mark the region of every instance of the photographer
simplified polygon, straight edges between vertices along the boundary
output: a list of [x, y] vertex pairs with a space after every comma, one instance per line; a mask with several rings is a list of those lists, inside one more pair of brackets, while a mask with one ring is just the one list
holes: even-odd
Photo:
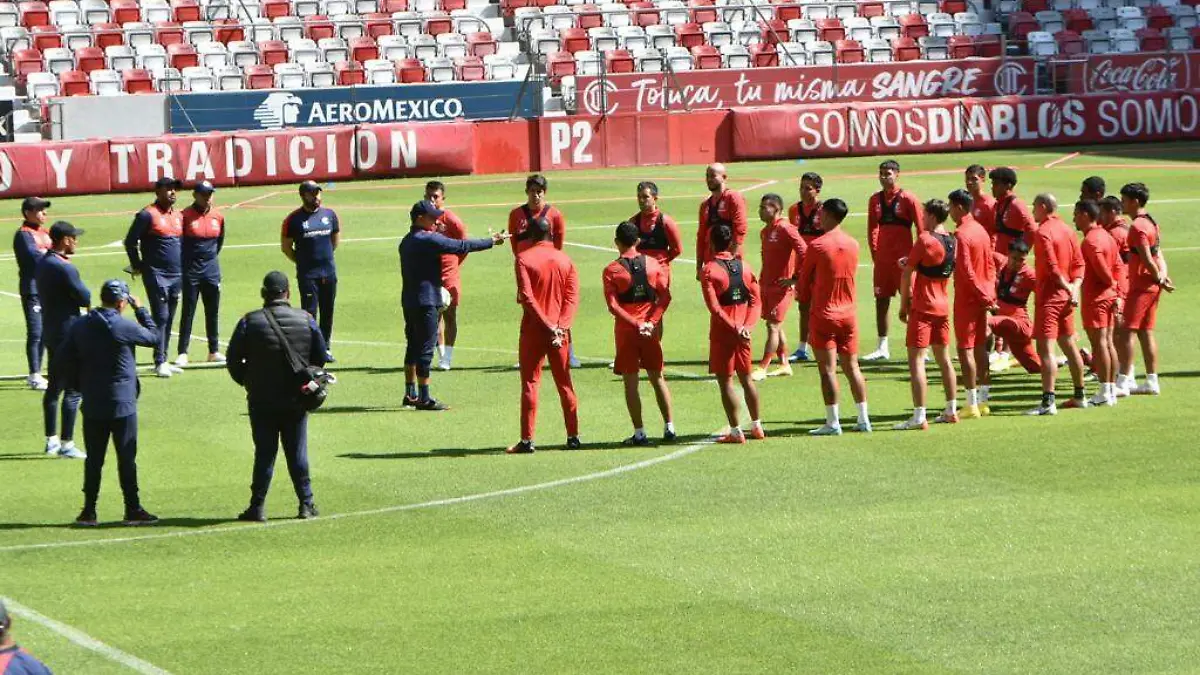
[[318, 516], [311, 489], [307, 453], [307, 411], [303, 404], [299, 378], [287, 354], [289, 345], [304, 366], [323, 366], [326, 362], [327, 345], [314, 318], [306, 312], [289, 306], [290, 293], [288, 279], [282, 272], [272, 271], [264, 277], [261, 293], [264, 303], [263, 309], [251, 312], [240, 320], [228, 345], [226, 366], [233, 380], [246, 389], [255, 455], [250, 505], [237, 519], [260, 523], [266, 520], [264, 508], [280, 443], [282, 447], [299, 504], [298, 518], [305, 519]]

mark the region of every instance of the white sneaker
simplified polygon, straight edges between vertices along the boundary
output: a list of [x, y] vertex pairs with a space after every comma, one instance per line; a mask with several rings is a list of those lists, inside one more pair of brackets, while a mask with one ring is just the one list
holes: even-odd
[[188, 354], [184, 353], [180, 353], [174, 363], [175, 367], [182, 368], [188, 366], [189, 362]]
[[1115, 405], [1115, 401], [1111, 401], [1107, 396], [1099, 392], [1087, 400], [1091, 406], [1110, 406]]
[[37, 391], [43, 391], [47, 389], [48, 385], [47, 379], [39, 373], [35, 373], [28, 376], [27, 383], [30, 389]]
[[162, 378], [170, 378], [174, 374], [172, 368], [166, 363], [162, 363], [155, 367], [154, 371], [156, 376]]
[[1057, 414], [1057, 408], [1056, 404], [1051, 404], [1048, 406], [1044, 406], [1040, 405], [1023, 413], [1026, 416], [1052, 416]]
[[451, 365], [449, 361], [443, 359], [439, 360], [437, 368], [441, 371], [451, 371]]
[[227, 360], [224, 354], [220, 352], [211, 352], [207, 358], [207, 362], [212, 363], [219, 363], [224, 364]]
[[49, 456], [57, 456], [61, 449], [61, 441], [56, 437], [46, 439], [46, 444], [44, 450], [45, 454]]
[[1133, 388], [1128, 392], [1132, 395], [1151, 395], [1155, 396], [1160, 395], [1160, 391], [1159, 387], [1148, 384], [1143, 384]]
[[1131, 392], [1129, 387], [1125, 386], [1118, 385], [1114, 388], [1115, 398], [1121, 398], [1128, 397]]
[[182, 368], [172, 365], [168, 365], [169, 370], [174, 374], [179, 374], [184, 372]]
[[867, 433], [873, 433], [872, 425], [870, 421], [856, 423], [856, 424], [853, 428], [854, 432]]
[[836, 426], [832, 426], [827, 423], [819, 427], [808, 432], [812, 436], [838, 436], [842, 435], [842, 429], [840, 425]]
[[1068, 361], [1066, 356], [1060, 355], [1055, 358], [1056, 365], [1061, 368], [1067, 365]]
[[882, 350], [878, 349], [860, 358], [861, 361], [883, 361], [890, 360], [890, 354], [888, 350]]
[[899, 431], [912, 430], [928, 430], [928, 421], [917, 421], [914, 417], [893, 426], [893, 430]]
[[71, 442], [63, 446], [59, 453], [58, 452], [59, 457], [71, 459], [86, 459], [87, 457], [86, 453], [76, 447], [73, 442]]

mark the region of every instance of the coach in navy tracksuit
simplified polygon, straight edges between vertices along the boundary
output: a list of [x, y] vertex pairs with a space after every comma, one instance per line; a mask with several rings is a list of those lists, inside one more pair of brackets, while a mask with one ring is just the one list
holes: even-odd
[[431, 202], [427, 200], [414, 204], [410, 212], [411, 226], [409, 233], [400, 241], [399, 250], [403, 285], [401, 298], [405, 323], [406, 348], [405, 357], [406, 392], [403, 405], [423, 410], [444, 410], [448, 407], [429, 396], [430, 369], [438, 332], [438, 316], [442, 307], [441, 286], [441, 256], [447, 254], [462, 254], [489, 249], [507, 239], [507, 233], [497, 233], [488, 238], [476, 239], [452, 239], [435, 231], [437, 220], [444, 213]]
[[159, 340], [154, 346], [154, 360], [156, 376], [168, 378], [181, 370], [167, 364], [169, 340], [182, 289], [182, 259], [181, 255], [182, 215], [174, 206], [181, 183], [176, 178], [164, 177], [155, 182], [155, 202], [137, 212], [124, 241], [132, 272], [142, 276], [152, 316], [159, 332]]
[[38, 197], [25, 197], [21, 207], [23, 223], [14, 235], [13, 246], [14, 255], [19, 269], [19, 291], [26, 327], [26, 353], [29, 372], [27, 383], [32, 390], [44, 390], [48, 382], [41, 374], [43, 344], [42, 335], [43, 327], [41, 306], [34, 277], [34, 270], [39, 260], [51, 246], [51, 240], [45, 226], [47, 218], [46, 211], [52, 203]]
[[182, 255], [183, 289], [176, 366], [183, 367], [189, 362], [187, 355], [198, 298], [203, 301], [208, 352], [207, 362], [224, 363], [225, 357], [219, 352], [218, 319], [220, 296], [221, 272], [218, 257], [224, 242], [225, 230], [224, 215], [211, 203], [216, 189], [208, 180], [195, 185], [193, 192], [194, 203], [182, 211]]
[[[295, 263], [301, 308], [317, 319], [326, 345], [330, 350], [337, 285], [337, 276], [334, 254], [340, 239], [340, 225], [336, 212], [322, 206], [322, 187], [314, 181], [305, 181], [298, 187], [303, 206], [289, 214], [283, 221], [281, 235], [281, 248], [286, 257]], [[333, 362], [332, 354], [327, 354], [327, 362]]]
[[[136, 461], [138, 424], [137, 403], [140, 387], [136, 371], [134, 346], [152, 347], [158, 339], [158, 332], [149, 312], [138, 304], [124, 281], [114, 279], [104, 282], [100, 292], [101, 306], [73, 323], [62, 345], [61, 376], [79, 388], [83, 398], [82, 407], [85, 445], [88, 455], [85, 463], [84, 506], [76, 521], [79, 526], [97, 525], [96, 507], [101, 484], [101, 477], [110, 436], [117, 456], [119, 480], [124, 499], [124, 521], [126, 525], [142, 525], [155, 523], [159, 519], [144, 510], [140, 504]], [[136, 323], [120, 316], [127, 306], [134, 308]]]
[[[43, 398], [43, 411], [46, 439], [45, 454], [73, 458], [83, 458], [84, 454], [75, 447], [73, 436], [80, 399], [79, 393], [55, 374], [58, 349], [72, 323], [80, 315], [80, 309], [91, 305], [91, 293], [83, 283], [77, 270], [68, 260], [75, 253], [78, 237], [85, 232], [62, 220], [53, 224], [50, 231], [52, 246], [36, 265], [34, 276], [42, 307], [43, 325], [43, 339], [47, 349], [49, 379]], [[62, 397], [61, 437], [58, 433], [58, 413], [60, 393]]]

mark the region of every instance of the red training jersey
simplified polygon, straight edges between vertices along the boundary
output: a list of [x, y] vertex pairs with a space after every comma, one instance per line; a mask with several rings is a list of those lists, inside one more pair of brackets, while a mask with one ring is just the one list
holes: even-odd
[[773, 224], [764, 226], [760, 232], [762, 263], [760, 273], [760, 279], [763, 284], [774, 285], [781, 279], [794, 279], [807, 249], [807, 245], [796, 228], [791, 225], [784, 218], [778, 218]]
[[651, 213], [639, 212], [628, 220], [638, 226], [639, 232], [639, 239], [638, 250], [642, 253], [653, 258], [662, 265], [668, 265], [676, 258], [682, 254], [682, 242], [680, 233], [677, 223], [669, 216], [655, 208]]
[[1036, 284], [1036, 275], [1033, 269], [1023, 262], [1017, 270], [1010, 267], [1008, 257], [995, 252], [994, 261], [997, 267], [997, 277], [996, 292], [999, 314], [1003, 316], [1011, 316], [1028, 319], [1028, 314], [1026, 308], [1029, 295], [1034, 291]]
[[1139, 249], [1144, 246], [1150, 249], [1152, 255], [1157, 254], [1160, 243], [1160, 232], [1156, 223], [1148, 215], [1142, 214], [1134, 218], [1128, 234], [1128, 245], [1130, 249], [1129, 276], [1129, 285], [1130, 291], [1142, 291], [1150, 289], [1157, 285], [1157, 281], [1146, 262], [1139, 253]]
[[618, 329], [636, 332], [642, 323], [648, 322], [658, 324], [670, 303], [669, 277], [664, 268], [657, 260], [648, 254], [642, 254], [635, 249], [631, 249], [620, 257], [626, 259], [635, 259], [644, 255], [646, 282], [657, 296], [655, 302], [623, 302], [621, 296], [629, 291], [634, 281], [629, 269], [619, 259], [612, 262], [604, 269], [602, 276], [603, 289], [609, 310], [615, 317]]
[[555, 249], [563, 250], [565, 239], [566, 222], [562, 213], [552, 205], [546, 204], [540, 213], [535, 213], [526, 205], [522, 205], [515, 208], [510, 212], [508, 220], [508, 231], [511, 236], [510, 243], [514, 253], [519, 253], [532, 247], [536, 242], [520, 239], [520, 235], [527, 230], [529, 220], [540, 217], [545, 219], [550, 223], [551, 240]]
[[1039, 302], [1060, 293], [1067, 293], [1058, 284], [1056, 279], [1060, 275], [1070, 283], [1083, 277], [1084, 266], [1080, 246], [1071, 228], [1058, 215], [1051, 215], [1047, 220], [1039, 225], [1033, 235], [1033, 239], [1037, 279], [1036, 296]]
[[914, 193], [902, 189], [887, 193], [882, 191], [874, 193], [869, 200], [867, 222], [869, 246], [873, 260], [882, 254], [884, 263], [896, 260], [905, 255], [913, 245], [913, 230], [920, 231], [920, 220], [923, 207]]
[[748, 230], [748, 220], [746, 203], [742, 194], [733, 190], [726, 189], [715, 198], [710, 197], [701, 202], [699, 209], [696, 255], [697, 260], [703, 264], [713, 258], [709, 241], [709, 230], [713, 224], [724, 224], [731, 227], [738, 252], [738, 257], [742, 257], [742, 246]]
[[[448, 238], [463, 240], [467, 238], [467, 226], [458, 216], [448, 209], [443, 209], [443, 214], [437, 221], [437, 231]], [[445, 254], [441, 256], [441, 276], [443, 286], [450, 286], [456, 284], [459, 279], [459, 270], [461, 265], [465, 260], [467, 254]]]
[[818, 201], [810, 206], [800, 201], [790, 206], [788, 213], [788, 220], [799, 232], [805, 243], [809, 243], [824, 233], [821, 227], [822, 203]]
[[1117, 279], [1120, 298], [1126, 297], [1129, 289], [1129, 273], [1130, 251], [1128, 242], [1129, 228], [1123, 218], [1118, 218], [1107, 231], [1117, 244], [1119, 258], [1121, 263], [1118, 268], [1118, 275]]
[[1030, 234], [1034, 232], [1038, 227], [1028, 206], [1013, 194], [997, 201], [994, 208], [995, 250], [1003, 255], [1007, 255], [1009, 246], [1015, 239], [1022, 239], [1028, 242]]
[[983, 226], [994, 246], [996, 233], [995, 226], [995, 221], [997, 200], [993, 197], [985, 193], [978, 195], [972, 195], [973, 201], [971, 212], [972, 217]]
[[948, 286], [949, 278], [934, 278], [920, 272], [919, 266], [937, 267], [944, 263], [948, 251], [941, 241], [931, 233], [923, 231], [919, 234], [908, 255], [907, 266], [913, 270], [913, 275], [910, 314], [921, 314], [937, 317], [949, 316]]
[[741, 339], [737, 334], [740, 327], [753, 327], [760, 318], [761, 306], [760, 288], [757, 280], [750, 270], [742, 263], [742, 280], [750, 298], [743, 304], [720, 305], [720, 297], [728, 291], [732, 281], [726, 267], [719, 262], [735, 260], [730, 252], [721, 252], [704, 265], [701, 277], [701, 284], [705, 303], [711, 315], [710, 324], [710, 340], [736, 341]]
[[859, 256], [859, 244], [853, 237], [838, 228], [823, 235], [811, 243], [800, 268], [798, 282], [798, 297], [803, 302], [810, 302], [810, 316], [830, 321], [839, 321], [856, 317], [856, 278]]
[[1085, 265], [1081, 295], [1081, 304], [1092, 306], [1115, 299], [1119, 296], [1117, 281], [1117, 268], [1122, 265], [1119, 257], [1117, 244], [1103, 227], [1095, 226], [1087, 232], [1081, 245], [1081, 252]]
[[954, 232], [957, 242], [957, 248], [954, 273], [954, 303], [956, 308], [967, 309], [973, 307], [983, 308], [991, 305], [995, 296], [995, 282], [996, 270], [993, 254], [994, 250], [991, 238], [982, 224], [975, 220], [971, 215], [966, 215]]
[[565, 253], [556, 249], [550, 241], [539, 241], [532, 244], [516, 256], [515, 265], [518, 292], [517, 301], [523, 308], [522, 331], [541, 329], [549, 333], [555, 328], [570, 329], [579, 306], [579, 283], [575, 265]]

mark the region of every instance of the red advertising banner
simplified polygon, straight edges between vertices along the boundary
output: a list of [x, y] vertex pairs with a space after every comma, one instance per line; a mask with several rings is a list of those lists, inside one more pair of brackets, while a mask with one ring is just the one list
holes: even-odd
[[444, 124], [405, 124], [365, 125], [358, 127], [355, 133], [355, 174], [361, 176], [386, 176], [437, 175], [471, 173], [474, 168], [475, 125], [468, 123], [448, 123]]
[[576, 81], [581, 114], [605, 114], [718, 109], [815, 103], [928, 100], [944, 98], [1023, 95], [1034, 91], [1034, 58], [1013, 58], [1009, 59], [971, 59], [880, 64], [876, 63], [725, 70], [683, 71], [671, 75], [664, 73], [635, 73], [608, 75], [604, 77], [578, 77]]
[[1070, 79], [1070, 93], [1139, 93], [1161, 91], [1184, 91], [1200, 87], [1200, 79], [1194, 78], [1194, 72], [1200, 65], [1200, 52], [1144, 53], [1093, 55], [1082, 61], [1082, 69], [1072, 68]]
[[70, 194], [87, 194], [107, 192], [110, 188], [108, 165], [108, 141], [92, 141], [28, 144], [7, 144], [0, 146], [0, 198], [20, 197], [32, 195], [46, 196]]
[[914, 103], [899, 107], [890, 103], [852, 104], [848, 107], [849, 142], [857, 154], [879, 154], [906, 151], [916, 148], [922, 151], [952, 151], [960, 149], [963, 135], [961, 114], [957, 99]]
[[780, 106], [768, 108], [734, 109], [732, 116], [733, 151], [737, 159], [771, 159], [781, 157], [825, 157], [843, 155], [849, 152], [849, 126], [847, 120], [847, 105], [810, 105], [806, 106]]
[[108, 143], [108, 160], [112, 188], [116, 190], [136, 190], [147, 189], [159, 178], [165, 176], [175, 177], [187, 184], [208, 180], [217, 185], [228, 186], [235, 184], [228, 162], [229, 136], [225, 134], [212, 133], [196, 136], [168, 136], [157, 139], [141, 139], [115, 140]]
[[671, 163], [670, 136], [670, 120], [668, 115], [614, 115], [605, 117], [579, 116], [567, 118], [543, 118], [538, 121], [540, 170], [561, 169], [665, 165]]
[[356, 127], [347, 126], [320, 129], [288, 130], [269, 132], [241, 132], [232, 137], [226, 168], [239, 185], [273, 184], [308, 180], [340, 180], [354, 177], [353, 145]]

